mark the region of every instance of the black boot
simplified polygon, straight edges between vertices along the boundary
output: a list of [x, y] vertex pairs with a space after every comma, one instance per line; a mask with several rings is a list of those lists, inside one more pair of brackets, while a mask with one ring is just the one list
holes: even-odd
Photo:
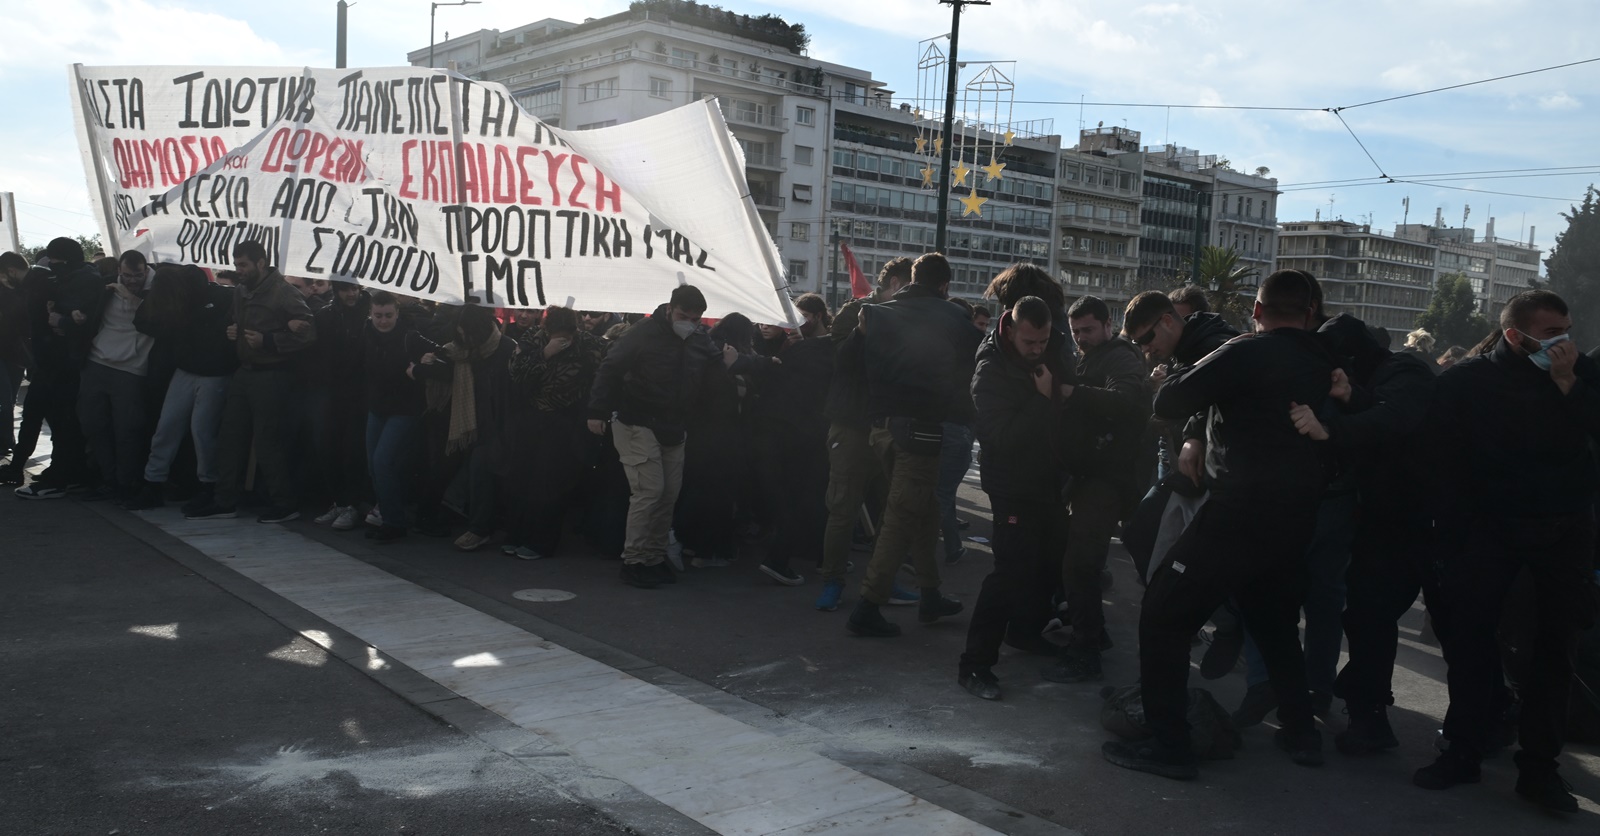
[[860, 637], [897, 637], [902, 633], [899, 626], [886, 620], [882, 615], [878, 605], [863, 599], [856, 605], [847, 622], [847, 630], [853, 635]]
[[1558, 775], [1556, 767], [1550, 764], [1520, 765], [1520, 770], [1515, 789], [1518, 795], [1549, 811], [1568, 813], [1575, 813], [1579, 811], [1579, 804], [1570, 791], [1570, 786]]
[[162, 507], [164, 503], [164, 482], [143, 482], [137, 493], [125, 502], [123, 507], [127, 510], [134, 511], [153, 509]]
[[943, 617], [959, 614], [963, 609], [962, 603], [954, 599], [942, 597], [937, 588], [922, 588], [918, 608], [918, 620], [923, 623], [932, 623]]
[[1347, 705], [1348, 719], [1347, 729], [1335, 736], [1336, 747], [1342, 754], [1354, 756], [1380, 753], [1398, 747], [1399, 742], [1392, 729], [1386, 715], [1386, 707], [1381, 705], [1371, 709], [1361, 709]]

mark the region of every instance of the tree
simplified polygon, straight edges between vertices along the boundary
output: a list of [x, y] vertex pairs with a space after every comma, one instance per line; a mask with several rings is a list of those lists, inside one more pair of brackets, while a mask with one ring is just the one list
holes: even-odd
[[[1202, 247], [1198, 273], [1198, 283], [1207, 289], [1207, 297], [1213, 311], [1222, 314], [1228, 322], [1237, 328], [1248, 331], [1253, 310], [1251, 295], [1259, 270], [1241, 265], [1238, 252], [1232, 247], [1224, 248], [1206, 245]], [[1193, 276], [1195, 272], [1192, 260], [1188, 260], [1184, 275]]]
[[1592, 184], [1587, 190], [1582, 204], [1563, 215], [1568, 221], [1568, 228], [1556, 236], [1556, 242], [1545, 262], [1548, 280], [1546, 286], [1562, 297], [1569, 307], [1573, 319], [1572, 336], [1586, 350], [1600, 340], [1600, 204], [1596, 204], [1600, 194]]
[[1427, 330], [1436, 337], [1435, 348], [1440, 352], [1451, 346], [1470, 348], [1487, 335], [1492, 328], [1484, 315], [1477, 310], [1476, 302], [1470, 281], [1463, 273], [1440, 275], [1428, 308], [1416, 318], [1416, 326]]
[[[104, 256], [104, 249], [98, 233], [90, 236], [80, 235], [74, 237], [84, 249], [86, 259], [91, 260]], [[34, 246], [19, 245], [19, 253], [25, 257], [31, 265], [35, 263], [39, 256], [43, 254], [46, 245]]]

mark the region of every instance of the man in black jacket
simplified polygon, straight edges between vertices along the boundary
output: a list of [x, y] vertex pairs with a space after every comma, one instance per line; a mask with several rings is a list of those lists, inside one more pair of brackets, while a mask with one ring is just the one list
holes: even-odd
[[590, 395], [588, 429], [596, 435], [604, 435], [609, 419], [615, 445], [628, 478], [631, 491], [621, 580], [639, 588], [652, 588], [676, 580], [665, 560], [673, 513], [682, 481], [686, 430], [690, 413], [708, 376], [724, 373], [731, 348], [719, 353], [699, 323], [707, 305], [703, 294], [690, 284], [674, 288], [669, 303], [658, 308], [651, 317], [628, 330], [610, 349], [600, 367]]
[[66, 334], [76, 326], [72, 313], [94, 311], [106, 284], [104, 279], [93, 265], [86, 263], [82, 246], [72, 238], [54, 238], [25, 280], [28, 287], [31, 336], [34, 363], [25, 413], [38, 396], [44, 421], [50, 426], [52, 448], [51, 463], [32, 483], [16, 490], [18, 498], [45, 499], [63, 497], [69, 488], [80, 486], [88, 475], [87, 445], [77, 413], [81, 361], [87, 352], [77, 352]]
[[1072, 516], [1061, 573], [1073, 634], [1058, 663], [1041, 671], [1045, 679], [1065, 683], [1095, 681], [1101, 677], [1100, 653], [1110, 643], [1104, 631], [1101, 579], [1115, 526], [1139, 494], [1135, 466], [1150, 407], [1145, 365], [1138, 349], [1113, 331], [1107, 305], [1095, 296], [1083, 296], [1067, 311], [1072, 337], [1079, 350], [1076, 386], [1065, 387], [1068, 431], [1065, 454], [1072, 480], [1068, 495]]
[[1437, 603], [1437, 587], [1428, 554], [1431, 514], [1427, 494], [1417, 488], [1431, 481], [1421, 429], [1433, 394], [1434, 375], [1425, 362], [1410, 353], [1389, 353], [1362, 322], [1344, 313], [1325, 322], [1318, 332], [1351, 372], [1335, 371], [1330, 400], [1321, 416], [1301, 404], [1290, 412], [1299, 431], [1336, 449], [1353, 473], [1356, 510], [1342, 621], [1350, 658], [1334, 682], [1333, 694], [1345, 700], [1349, 727], [1334, 738], [1337, 748], [1347, 754], [1373, 753], [1399, 746], [1386, 715], [1386, 707], [1393, 703], [1391, 683], [1398, 642], [1397, 622], [1422, 591], [1430, 608]]
[[989, 498], [993, 520], [994, 569], [984, 581], [973, 611], [966, 647], [959, 662], [958, 684], [982, 699], [999, 700], [1002, 691], [992, 670], [1009, 625], [1038, 634], [1049, 617], [1050, 599], [1067, 537], [1066, 514], [1062, 503], [1061, 394], [1058, 382], [1065, 374], [1059, 347], [1060, 332], [1053, 329], [1051, 311], [1045, 300], [1030, 295], [1002, 315], [998, 329], [984, 339], [978, 353], [971, 393], [976, 407], [975, 433], [980, 443], [982, 487]]
[[1156, 415], [1170, 420], [1207, 412], [1205, 469], [1211, 495], [1153, 577], [1143, 600], [1140, 627], [1140, 664], [1143, 705], [1154, 740], [1137, 743], [1112, 741], [1102, 747], [1106, 759], [1120, 766], [1175, 778], [1193, 778], [1197, 773], [1186, 717], [1190, 641], [1219, 604], [1234, 597], [1263, 654], [1279, 698], [1281, 727], [1274, 740], [1297, 764], [1321, 764], [1321, 736], [1315, 729], [1297, 626], [1308, 547], [1326, 478], [1318, 446], [1297, 431], [1288, 414], [1297, 403], [1320, 409], [1326, 399], [1335, 362], [1310, 330], [1315, 306], [1313, 285], [1303, 274], [1279, 270], [1263, 282], [1253, 311], [1259, 333], [1231, 340], [1200, 363], [1166, 380], [1153, 403]]
[[1572, 658], [1578, 633], [1593, 626], [1595, 616], [1593, 503], [1596, 491], [1591, 443], [1600, 439], [1600, 369], [1567, 337], [1572, 323], [1566, 303], [1550, 291], [1532, 290], [1514, 296], [1500, 313], [1500, 340], [1489, 353], [1460, 362], [1440, 375], [1428, 425], [1445, 498], [1437, 524], [1442, 618], [1436, 622], [1447, 661], [1450, 702], [1443, 733], [1450, 746], [1434, 763], [1415, 772], [1414, 783], [1431, 790], [1477, 781], [1502, 682], [1495, 637], [1509, 589], [1520, 572], [1528, 572], [1537, 600], [1527, 677], [1522, 681], [1517, 793], [1552, 811], [1577, 812], [1578, 806], [1557, 773], [1572, 680]]
[[[358, 524], [358, 504], [368, 492], [367, 430], [370, 406], [350, 394], [364, 390], [367, 368], [363, 357], [368, 343], [370, 295], [355, 282], [334, 282], [330, 303], [312, 312], [318, 338], [308, 353], [305, 370], [312, 409], [310, 420], [317, 461], [314, 471], [321, 479], [321, 490], [331, 494], [331, 506], [314, 520], [319, 524], [330, 524], [336, 530], [351, 530]], [[399, 313], [395, 312], [393, 320], [399, 322]]]
[[971, 420], [973, 409], [969, 388], [976, 349], [982, 337], [959, 308], [946, 302], [952, 268], [941, 253], [929, 253], [919, 258], [912, 266], [912, 283], [886, 303], [864, 307], [860, 316], [867, 387], [866, 404], [872, 427], [869, 440], [889, 476], [889, 491], [884, 517], [862, 585], [861, 597], [846, 626], [856, 636], [887, 637], [899, 635], [899, 627], [887, 621], [878, 608], [890, 598], [895, 574], [909, 551], [921, 590], [918, 619], [926, 624], [961, 611], [961, 603], [941, 597], [934, 542], [938, 534], [938, 512], [934, 494], [942, 443], [941, 422]]

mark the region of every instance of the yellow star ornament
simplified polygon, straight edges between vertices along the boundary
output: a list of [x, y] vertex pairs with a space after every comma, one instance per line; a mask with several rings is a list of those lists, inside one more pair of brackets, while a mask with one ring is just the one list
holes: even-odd
[[930, 166], [925, 167], [920, 170], [922, 177], [924, 187], [932, 187], [935, 173], [935, 169]]
[[958, 200], [964, 205], [962, 217], [965, 217], [970, 214], [978, 214], [981, 218], [981, 206], [988, 201], [988, 199], [977, 195], [974, 189], [967, 196]]
[[915, 139], [916, 153], [920, 155], [924, 153], [927, 143], [926, 138], [920, 136]]
[[966, 185], [966, 180], [967, 176], [972, 170], [966, 167], [963, 162], [958, 162], [951, 172], [952, 176], [952, 186], [959, 186]]
[[942, 137], [937, 137], [934, 140], [935, 153], [942, 153], [944, 141]]
[[987, 176], [986, 182], [990, 182], [1002, 178], [1002, 173], [1006, 166], [1002, 163], [998, 163], [997, 159], [992, 155], [989, 164], [981, 167]]
[[1005, 146], [1011, 146], [1015, 137], [1015, 133], [1008, 129], [1003, 135]]

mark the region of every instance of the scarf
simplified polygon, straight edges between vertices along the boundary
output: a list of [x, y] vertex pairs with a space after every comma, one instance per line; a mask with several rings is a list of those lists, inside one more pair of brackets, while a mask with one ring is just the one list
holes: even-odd
[[453, 363], [452, 378], [448, 383], [441, 381], [430, 381], [427, 392], [428, 407], [429, 411], [438, 411], [448, 402], [450, 413], [446, 453], [468, 450], [476, 442], [478, 433], [478, 418], [476, 408], [475, 382], [471, 360], [489, 358], [497, 351], [502, 335], [497, 328], [481, 346], [469, 351], [456, 340], [444, 346], [444, 356]]

